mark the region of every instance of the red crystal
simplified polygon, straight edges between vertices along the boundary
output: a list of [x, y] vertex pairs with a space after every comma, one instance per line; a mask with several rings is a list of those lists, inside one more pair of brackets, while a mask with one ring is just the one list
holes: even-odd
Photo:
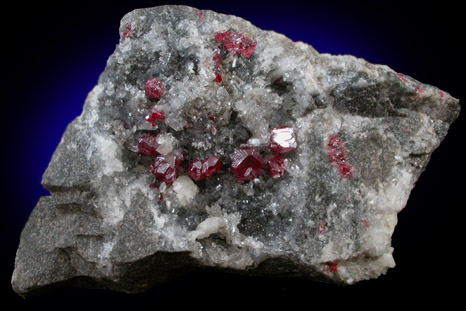
[[327, 152], [330, 158], [330, 163], [337, 163], [337, 169], [339, 172], [341, 178], [353, 178], [353, 167], [346, 163], [345, 151], [343, 146], [343, 142], [335, 135], [331, 135], [328, 142], [327, 147]]
[[198, 160], [200, 159], [195, 159], [188, 167], [188, 174], [194, 181], [199, 182], [205, 179], [205, 174], [203, 174], [202, 169], [202, 161]]
[[270, 148], [277, 153], [286, 153], [295, 150], [297, 147], [296, 137], [293, 127], [282, 126], [280, 127], [274, 128], [270, 130]]
[[217, 42], [224, 42], [224, 49], [233, 56], [237, 53], [243, 57], [248, 59], [254, 51], [257, 44], [247, 37], [242, 34], [234, 32], [227, 32], [215, 34], [215, 38]]
[[209, 157], [205, 159], [202, 163], [202, 171], [207, 177], [211, 177], [214, 174], [220, 170], [221, 165], [221, 161], [219, 157], [212, 155], [209, 156]]
[[155, 155], [159, 153], [155, 150], [159, 147], [159, 145], [156, 140], [156, 136], [150, 134], [146, 134], [138, 139], [138, 153], [145, 155]]
[[322, 222], [320, 222], [319, 225], [319, 234], [322, 234], [324, 232], [326, 227], [324, 223]]
[[196, 9], [195, 12], [195, 13], [198, 18], [198, 23], [202, 22], [204, 18], [204, 14], [200, 11]]
[[167, 184], [170, 184], [177, 179], [177, 171], [179, 166], [183, 160], [182, 154], [171, 153], [165, 156], [161, 155], [156, 157], [153, 163], [150, 168], [156, 179]]
[[220, 74], [219, 73], [215, 73], [215, 77], [213, 81], [213, 82], [220, 83], [222, 82], [222, 78]]
[[273, 179], [277, 179], [282, 177], [284, 173], [285, 169], [285, 162], [283, 156], [279, 155], [269, 160], [268, 165], [268, 169], [270, 174]]
[[331, 273], [337, 273], [338, 271], [337, 263], [331, 262], [327, 262], [326, 265], [326, 267], [324, 271], [328, 273], [330, 272]]
[[131, 22], [128, 23], [123, 26], [123, 30], [122, 37], [124, 38], [128, 38], [130, 37], [132, 33], [131, 28]]
[[408, 79], [407, 81], [406, 76], [400, 73], [396, 73], [396, 74], [400, 80], [404, 82], [404, 83], [408, 83]]
[[154, 108], [151, 108], [148, 115], [145, 118], [145, 120], [150, 123], [154, 126], [156, 125], [156, 121], [165, 119], [165, 113]]
[[165, 91], [163, 84], [155, 78], [154, 78], [147, 80], [145, 84], [144, 90], [147, 97], [154, 100], [157, 100], [161, 98]]
[[199, 182], [203, 180], [207, 177], [211, 177], [214, 174], [220, 170], [221, 162], [219, 157], [212, 155], [202, 161], [196, 159], [189, 165], [188, 170], [188, 174], [194, 181]]
[[256, 148], [250, 147], [243, 147], [236, 150], [233, 156], [233, 161], [231, 166], [231, 170], [237, 181], [242, 182], [252, 180], [260, 175], [263, 164], [263, 160], [259, 152]]
[[367, 219], [363, 219], [362, 221], [362, 225], [366, 227], [367, 227], [368, 223], [368, 220]]

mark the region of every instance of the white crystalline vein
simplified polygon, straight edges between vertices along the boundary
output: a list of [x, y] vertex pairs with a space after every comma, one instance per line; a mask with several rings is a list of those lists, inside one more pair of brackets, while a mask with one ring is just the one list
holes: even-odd
[[104, 175], [111, 176], [115, 172], [123, 172], [124, 168], [122, 163], [118, 156], [118, 151], [119, 147], [118, 146], [113, 139], [107, 136], [103, 136], [95, 133], [95, 141], [97, 150], [100, 156], [101, 166], [101, 170]]

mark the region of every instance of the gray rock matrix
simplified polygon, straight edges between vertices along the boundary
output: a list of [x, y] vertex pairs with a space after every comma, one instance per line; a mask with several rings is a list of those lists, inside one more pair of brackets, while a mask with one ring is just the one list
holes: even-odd
[[[61, 285], [101, 287], [129, 293], [140, 292], [190, 269], [207, 268], [257, 275], [296, 277], [347, 284], [377, 277], [396, 265], [392, 257], [391, 236], [397, 222], [397, 213], [404, 208], [414, 183], [425, 168], [432, 153], [444, 138], [451, 123], [457, 118], [460, 109], [458, 100], [433, 86], [423, 84], [386, 66], [371, 64], [355, 57], [320, 54], [307, 44], [292, 41], [278, 33], [260, 30], [241, 18], [179, 5], [135, 10], [122, 18], [120, 29], [121, 38], [97, 84], [87, 97], [82, 114], [69, 125], [42, 179], [42, 184], [52, 195], [40, 198], [22, 232], [12, 279], [13, 290], [24, 297]], [[177, 149], [183, 152], [184, 159], [172, 184], [158, 182], [149, 169], [154, 157], [137, 153], [137, 139], [148, 133], [156, 134], [163, 148], [157, 150], [164, 155]], [[269, 149], [270, 128], [290, 126], [296, 132], [297, 149], [283, 155], [286, 168], [283, 176], [274, 180], [267, 172], [267, 157], [274, 152]], [[256, 147], [264, 159], [264, 167], [260, 176], [250, 181], [238, 182], [230, 170], [234, 150], [242, 146]], [[201, 182], [194, 182], [187, 174], [188, 163], [214, 154], [223, 161], [220, 171]], [[242, 34], [256, 44], [249, 56], [228, 51], [227, 43], [216, 40], [215, 35], [226, 32]], [[144, 91], [146, 81], [155, 77], [164, 85], [165, 92], [159, 101], [149, 100]], [[165, 113], [165, 119], [153, 125], [145, 119], [153, 107]], [[342, 174], [341, 165], [350, 170], [348, 175]], [[223, 81], [214, 81], [219, 73]]]

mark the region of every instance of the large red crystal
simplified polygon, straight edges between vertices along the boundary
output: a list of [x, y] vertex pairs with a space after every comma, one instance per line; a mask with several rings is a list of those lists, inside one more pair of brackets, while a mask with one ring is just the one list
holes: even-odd
[[146, 134], [138, 139], [138, 153], [145, 155], [155, 155], [159, 153], [156, 151], [159, 146], [157, 142], [157, 137], [153, 135], [149, 134]]
[[161, 98], [165, 91], [165, 89], [163, 85], [160, 81], [155, 78], [154, 78], [147, 80], [145, 84], [144, 90], [147, 97], [154, 100], [157, 100]]
[[237, 181], [242, 182], [252, 180], [260, 175], [263, 164], [263, 160], [259, 152], [256, 148], [250, 147], [243, 147], [236, 150], [233, 156], [233, 161], [231, 167], [231, 171], [235, 177]]
[[248, 59], [254, 51], [257, 43], [252, 41], [251, 39], [239, 33], [227, 31], [223, 33], [219, 33], [214, 36], [217, 42], [224, 42], [224, 49], [229, 53], [234, 56], [236, 53], [240, 54], [244, 58]]
[[269, 160], [268, 165], [268, 169], [269, 173], [273, 179], [277, 179], [282, 177], [284, 173], [285, 169], [285, 164], [284, 157], [280, 155], [278, 155]]
[[202, 161], [196, 159], [189, 165], [188, 170], [188, 174], [194, 181], [199, 182], [203, 180], [207, 177], [211, 177], [214, 174], [220, 170], [221, 162], [220, 158], [216, 156], [212, 155]]
[[331, 135], [328, 142], [327, 147], [327, 152], [330, 158], [330, 163], [336, 163], [339, 173], [341, 178], [349, 178], [353, 177], [353, 167], [347, 164], [347, 162], [345, 154], [345, 150], [343, 145], [343, 141], [335, 135]]
[[282, 126], [281, 127], [277, 127], [270, 130], [270, 148], [277, 153], [286, 153], [295, 150], [297, 147], [296, 137], [293, 127]]
[[178, 168], [183, 160], [183, 157], [181, 153], [170, 153], [165, 156], [161, 155], [157, 156], [154, 161], [150, 168], [152, 172], [158, 181], [163, 182], [167, 184], [171, 184], [175, 179], [176, 181]]

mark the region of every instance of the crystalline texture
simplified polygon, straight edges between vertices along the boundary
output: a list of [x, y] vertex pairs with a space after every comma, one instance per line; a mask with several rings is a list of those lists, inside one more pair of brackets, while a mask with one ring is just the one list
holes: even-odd
[[263, 163], [262, 157], [259, 152], [256, 148], [248, 147], [244, 147], [236, 150], [233, 156], [233, 161], [231, 167], [231, 171], [235, 177], [237, 181], [241, 182], [253, 180], [260, 175]]
[[160, 81], [155, 78], [153, 78], [146, 81], [144, 89], [145, 93], [148, 98], [156, 100], [160, 99], [165, 92], [165, 89], [163, 85]]
[[406, 204], [412, 187], [459, 112], [459, 102], [446, 92], [380, 65], [374, 65], [356, 57], [321, 54], [302, 42], [296, 43], [277, 33], [261, 30], [240, 18], [181, 6], [164, 6], [133, 11], [122, 19], [119, 33], [121, 38], [97, 84], [87, 97], [82, 114], [69, 125], [42, 179], [42, 184], [52, 195], [40, 198], [22, 233], [12, 278], [13, 289], [24, 297], [61, 284], [74, 284], [130, 292], [142, 291], [190, 268], [203, 267], [255, 275], [296, 276], [347, 284], [378, 277], [395, 264], [392, 255], [391, 239], [397, 220], [397, 214]]
[[273, 179], [277, 179], [283, 176], [285, 169], [285, 162], [284, 157], [279, 155], [280, 156], [276, 156], [269, 160], [268, 165], [268, 170], [270, 175]]
[[293, 128], [284, 126], [280, 127], [274, 128], [270, 131], [270, 148], [277, 153], [286, 153], [295, 150], [297, 147], [296, 136]]

